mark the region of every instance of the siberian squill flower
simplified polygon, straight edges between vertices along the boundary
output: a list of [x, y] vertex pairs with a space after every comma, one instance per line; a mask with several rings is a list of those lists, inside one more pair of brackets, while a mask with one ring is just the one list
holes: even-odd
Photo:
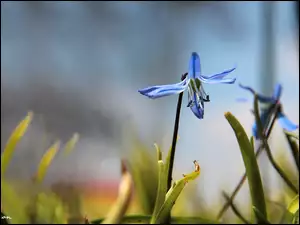
[[189, 68], [187, 76], [179, 83], [166, 85], [161, 85], [153, 86], [138, 90], [141, 94], [146, 96], [152, 99], [154, 99], [171, 95], [178, 94], [186, 90], [188, 91], [188, 103], [187, 107], [189, 107], [197, 118], [203, 119], [204, 115], [204, 102], [209, 102], [209, 96], [205, 92], [202, 83], [215, 84], [223, 83], [228, 84], [233, 84], [237, 78], [223, 78], [236, 69], [234, 68], [230, 69], [220, 73], [208, 76], [201, 75], [200, 59], [197, 53], [193, 52], [190, 59], [189, 64]]
[[[273, 91], [273, 95], [271, 96], [265, 96], [261, 94], [257, 93], [250, 87], [239, 84], [240, 87], [251, 92], [253, 95], [257, 94], [258, 100], [259, 102], [264, 103], [270, 104], [271, 105], [264, 109], [263, 108], [260, 117], [263, 127], [263, 129], [266, 129], [268, 125], [268, 118], [272, 110], [271, 110], [275, 104], [281, 104], [280, 99], [282, 91], [282, 87], [280, 84], [276, 84]], [[288, 131], [293, 131], [297, 129], [299, 125], [296, 125], [289, 120], [283, 112], [281, 107], [280, 105], [280, 109], [277, 115], [277, 119], [282, 128]], [[257, 140], [258, 136], [257, 131], [257, 126], [255, 122], [252, 127], [252, 131], [253, 135]]]

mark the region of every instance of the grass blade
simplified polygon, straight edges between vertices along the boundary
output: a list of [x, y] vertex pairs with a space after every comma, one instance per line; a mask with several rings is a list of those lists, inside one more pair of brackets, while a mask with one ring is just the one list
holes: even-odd
[[31, 122], [33, 117], [33, 113], [31, 112], [30, 111], [27, 115], [19, 124], [15, 129], [11, 135], [1, 156], [1, 175], [2, 177], [5, 173], [11, 159], [14, 151], [17, 145], [21, 139], [24, 135], [28, 127]]
[[179, 180], [174, 182], [173, 186], [171, 187], [166, 195], [166, 199], [164, 203], [158, 213], [153, 216], [155, 217], [151, 220], [153, 225], [154, 224], [161, 223], [165, 221], [169, 218], [170, 213], [175, 202], [183, 189], [187, 183], [187, 182], [195, 179], [199, 176], [200, 172], [200, 167], [196, 161], [194, 161], [195, 167], [195, 171], [189, 174], [185, 175], [184, 176], [183, 178]]
[[263, 214], [264, 213], [262, 213], [254, 206], [252, 207], [254, 212], [257, 219], [257, 220], [261, 221], [261, 224], [271, 224], [266, 218]]
[[[261, 178], [255, 154], [244, 129], [236, 118], [228, 111], [225, 116], [235, 133], [242, 155], [245, 166], [247, 176], [248, 180], [251, 197], [252, 203], [262, 214], [266, 218], [267, 213], [266, 212], [266, 206]], [[256, 221], [259, 223], [264, 223], [259, 216]]]
[[34, 179], [35, 179], [36, 182], [40, 183], [42, 182], [51, 163], [59, 149], [60, 143], [60, 141], [56, 141], [46, 152], [43, 156], [39, 164], [37, 173]]
[[77, 143], [79, 139], [79, 135], [78, 133], [74, 133], [72, 137], [66, 144], [63, 151], [66, 157], [67, 156], [72, 152], [72, 151]]
[[156, 150], [157, 148], [158, 162], [158, 183], [157, 194], [154, 209], [150, 223], [154, 222], [154, 215], [156, 215], [159, 211], [165, 200], [165, 197], [167, 189], [167, 178], [165, 173], [164, 172], [165, 166], [162, 160], [162, 154], [159, 147], [155, 143]]
[[122, 178], [121, 182], [119, 186], [119, 191], [118, 198], [116, 202], [113, 206], [111, 210], [109, 212], [106, 218], [102, 223], [105, 224], [116, 224], [120, 223], [129, 206], [130, 200], [131, 195], [133, 190], [133, 180], [131, 175], [128, 171], [125, 165], [124, 161], [122, 161]]

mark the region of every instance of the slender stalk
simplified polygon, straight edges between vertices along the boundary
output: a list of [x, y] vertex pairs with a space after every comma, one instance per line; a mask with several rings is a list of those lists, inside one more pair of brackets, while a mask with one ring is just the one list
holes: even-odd
[[269, 146], [266, 140], [263, 140], [263, 144], [264, 144], [267, 155], [270, 161], [274, 168], [279, 174], [286, 183], [295, 194], [299, 193], [297, 188], [290, 180], [286, 174], [275, 161]]
[[[182, 102], [183, 94], [183, 92], [182, 91], [179, 95], [177, 105], [175, 120], [174, 126], [172, 143], [170, 157], [170, 161], [168, 173], [167, 178], [167, 192], [171, 187], [172, 181], [173, 163], [174, 165], [175, 152], [178, 134], [179, 126], [180, 115]], [[170, 224], [171, 218], [171, 213], [170, 213], [166, 222], [166, 224]], [[186, 73], [182, 75], [181, 80], [183, 80], [186, 78], [187, 74], [188, 73]]]
[[[217, 220], [219, 220], [230, 206], [231, 203], [243, 185], [246, 180], [246, 171], [241, 178], [239, 182], [234, 190], [231, 195], [229, 199], [229, 201], [227, 201], [221, 209], [217, 216]], [[280, 109], [280, 106], [277, 104], [272, 107], [271, 108], [273, 112], [270, 112], [269, 121], [270, 119], [270, 126], [267, 126], [264, 133], [265, 133], [266, 139], [268, 139], [274, 126], [276, 120], [276, 116]], [[263, 150], [263, 142], [258, 148], [255, 154], [256, 158], [258, 158], [258, 157]], [[272, 118], [272, 114], [274, 115]]]
[[[270, 148], [268, 144], [268, 142], [263, 131], [263, 125], [259, 115], [258, 102], [258, 97], [259, 96], [255, 95], [254, 106], [254, 113], [255, 115], [258, 133], [259, 136], [262, 142], [263, 146], [266, 151], [268, 157], [272, 165], [286, 183], [297, 195], [298, 191], [298, 190], [294, 185], [289, 179], [285, 173], [275, 161]], [[279, 102], [275, 104], [278, 105], [278, 109], [279, 111], [281, 110], [281, 106]]]
[[230, 197], [224, 192], [222, 193], [224, 198], [229, 202], [230, 202], [230, 205], [233, 211], [239, 219], [245, 223], [246, 224], [250, 224], [252, 223], [248, 221], [239, 211], [233, 202], [234, 201], [230, 201]]
[[[174, 126], [172, 144], [170, 158], [170, 168], [168, 172], [167, 186], [167, 190], [169, 190], [171, 188], [172, 178], [173, 166], [174, 162], [176, 145], [177, 141], [178, 132], [179, 128], [179, 124], [181, 108], [183, 95], [183, 92], [179, 94], [177, 105], [175, 121]], [[184, 80], [187, 75], [187, 73], [183, 75], [182, 76], [181, 80]]]

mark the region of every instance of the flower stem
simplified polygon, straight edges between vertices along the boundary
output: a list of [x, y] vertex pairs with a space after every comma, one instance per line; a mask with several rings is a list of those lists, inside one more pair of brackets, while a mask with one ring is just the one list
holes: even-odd
[[231, 207], [233, 211], [240, 220], [244, 222], [243, 223], [247, 224], [251, 224], [252, 223], [248, 221], [241, 213], [238, 209], [233, 202], [234, 201], [231, 201], [229, 196], [228, 196], [226, 192], [224, 192], [222, 193], [224, 198], [229, 202]]
[[[177, 105], [175, 120], [173, 134], [171, 150], [170, 157], [170, 161], [168, 173], [167, 178], [167, 192], [171, 187], [172, 181], [173, 163], [174, 165], [175, 152], [178, 134], [179, 126], [180, 115], [182, 102], [183, 94], [183, 92], [182, 91], [179, 95]], [[171, 216], [171, 212], [166, 222], [166, 224], [169, 224], [170, 222]], [[187, 74], [188, 73], [186, 73], [182, 75], [181, 79], [182, 81], [186, 78]]]
[[[263, 146], [263, 147], [266, 151], [268, 158], [274, 168], [286, 183], [295, 193], [296, 195], [298, 192], [298, 190], [295, 185], [291, 182], [286, 174], [280, 167], [274, 159], [269, 145], [266, 137], [263, 131], [263, 125], [260, 118], [259, 114], [258, 105], [258, 99], [257, 95], [255, 95], [254, 106], [254, 110], [259, 136], [262, 142]], [[277, 106], [279, 111], [281, 111], [281, 106], [279, 102], [274, 106]], [[277, 117], [277, 113], [273, 116], [276, 118]]]
[[[170, 158], [170, 168], [168, 172], [167, 185], [167, 191], [171, 188], [172, 178], [173, 166], [174, 162], [176, 145], [177, 141], [178, 132], [179, 128], [179, 124], [181, 108], [183, 95], [183, 92], [179, 94], [177, 105], [175, 121], [174, 126], [172, 142]], [[184, 80], [187, 75], [187, 73], [186, 73], [182, 76], [181, 80]]]

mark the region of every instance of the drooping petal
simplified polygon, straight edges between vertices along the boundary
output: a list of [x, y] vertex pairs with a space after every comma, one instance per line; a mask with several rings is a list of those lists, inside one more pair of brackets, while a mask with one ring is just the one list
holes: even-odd
[[186, 79], [182, 81], [179, 83], [168, 85], [160, 85], [149, 87], [142, 89], [138, 90], [138, 92], [150, 98], [154, 99], [171, 95], [178, 94], [182, 92], [187, 88], [189, 81], [187, 78]]
[[199, 76], [200, 76], [201, 72], [200, 59], [199, 55], [195, 52], [193, 52], [190, 59], [189, 64], [188, 76], [190, 79], [194, 79]]
[[274, 103], [274, 99], [273, 97], [269, 97], [256, 93], [253, 88], [252, 88], [248, 86], [244, 86], [241, 84], [239, 84], [240, 87], [251, 92], [253, 95], [257, 94], [258, 98], [259, 101], [265, 103]]
[[273, 95], [273, 99], [275, 100], [279, 100], [282, 92], [282, 85], [278, 84], [276, 84], [274, 88]]
[[236, 79], [236, 78], [219, 79], [207, 79], [201, 76], [200, 76], [197, 78], [195, 79], [199, 79], [201, 82], [209, 84], [231, 84], [235, 83]]
[[196, 93], [193, 93], [192, 99], [193, 97], [193, 103], [191, 104], [190, 108], [194, 114], [198, 119], [203, 119], [204, 117], [204, 106], [203, 102], [202, 105], [197, 99]]
[[[269, 115], [269, 111], [267, 110], [263, 110], [261, 114], [260, 119], [261, 122], [263, 127], [263, 131], [265, 131], [267, 129], [268, 125], [267, 122], [268, 124], [268, 120], [267, 120]], [[255, 121], [252, 127], [252, 133], [253, 135], [257, 140], [258, 136], [257, 125]]]
[[280, 112], [279, 114], [278, 112], [278, 121], [283, 129], [287, 130], [288, 131], [292, 131], [296, 130], [299, 126], [290, 121], [284, 114]]
[[205, 78], [203, 79], [212, 80], [216, 79], [218, 80], [222, 79], [230, 73], [236, 69], [236, 67], [233, 68], [228, 70], [227, 70], [221, 73], [209, 76], [208, 76], [201, 75], [201, 77]]

